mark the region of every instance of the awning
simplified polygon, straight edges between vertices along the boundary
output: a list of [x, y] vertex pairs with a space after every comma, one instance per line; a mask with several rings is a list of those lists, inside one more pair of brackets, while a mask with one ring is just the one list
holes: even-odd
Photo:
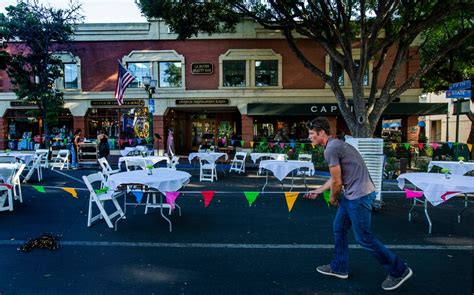
[[[269, 103], [265, 104], [259, 103], [251, 103], [247, 105], [247, 115], [282, 115], [286, 116], [311, 115], [340, 115], [338, 104], [275, 104]], [[383, 115], [398, 115], [402, 116], [411, 115], [437, 115], [446, 114], [448, 110], [448, 103], [392, 103], [387, 107], [383, 113]]]

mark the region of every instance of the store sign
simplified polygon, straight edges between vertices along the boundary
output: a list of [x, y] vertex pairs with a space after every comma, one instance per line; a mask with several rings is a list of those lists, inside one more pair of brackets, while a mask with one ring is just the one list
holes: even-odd
[[37, 106], [36, 103], [32, 102], [22, 101], [11, 101], [10, 104], [11, 107], [35, 107]]
[[[113, 100], [98, 100], [96, 101], [91, 101], [91, 106], [118, 106], [118, 105], [117, 101]], [[142, 100], [124, 100], [122, 105], [129, 106], [138, 106], [143, 107], [144, 105], [144, 101]]]
[[212, 74], [213, 72], [213, 64], [211, 63], [195, 63], [191, 64], [191, 73], [194, 74]]
[[229, 104], [229, 99], [183, 99], [181, 100], [176, 100], [176, 105], [205, 105], [203, 104], [210, 105], [220, 105]]

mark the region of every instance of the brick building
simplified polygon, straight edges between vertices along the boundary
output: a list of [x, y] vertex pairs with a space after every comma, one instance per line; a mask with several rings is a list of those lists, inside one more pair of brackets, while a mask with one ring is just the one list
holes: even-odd
[[[139, 143], [148, 136], [148, 96], [141, 84], [142, 76], [150, 75], [159, 81], [154, 95], [153, 132], [161, 135], [160, 149], [166, 141], [167, 129], [173, 127], [175, 144], [178, 153], [186, 153], [206, 141], [212, 141], [217, 144], [233, 143], [238, 146], [243, 139], [246, 148], [251, 141], [283, 135], [287, 138], [303, 140], [306, 136], [304, 123], [318, 115], [326, 115], [330, 119], [332, 131], [340, 130], [349, 132], [338, 110], [333, 92], [318, 78], [304, 68], [291, 51], [283, 37], [278, 33], [262, 29], [251, 22], [242, 22], [234, 33], [209, 36], [205, 35], [185, 41], [178, 41], [165, 24], [157, 21], [148, 23], [120, 24], [82, 24], [77, 29], [72, 51], [59, 53], [64, 63], [64, 76], [55, 86], [65, 92], [65, 110], [55, 131], [81, 128], [86, 138], [95, 138], [98, 128], [105, 128], [116, 148]], [[26, 131], [32, 132], [32, 136], [40, 134], [43, 120], [27, 113], [36, 106], [22, 104], [15, 98], [6, 72], [0, 72], [0, 150], [10, 142], [21, 138]], [[427, 104], [419, 103], [420, 88], [416, 85], [400, 97], [400, 101], [390, 106], [384, 114], [384, 119], [401, 119], [404, 140], [416, 140], [418, 129], [418, 115], [446, 114], [446, 104]], [[118, 107], [113, 98], [117, 73], [117, 59], [138, 77], [125, 92], [125, 105]], [[299, 39], [298, 44], [314, 63], [329, 71], [329, 60], [322, 49], [316, 47], [309, 40]], [[411, 60], [402, 66], [398, 81], [402, 81], [419, 67], [419, 60]], [[344, 92], [350, 97], [350, 82], [346, 74], [342, 79]], [[378, 81], [382, 81], [389, 68], [385, 67]], [[7, 50], [13, 50], [16, 44], [10, 44]], [[376, 131], [381, 134], [382, 123]]]

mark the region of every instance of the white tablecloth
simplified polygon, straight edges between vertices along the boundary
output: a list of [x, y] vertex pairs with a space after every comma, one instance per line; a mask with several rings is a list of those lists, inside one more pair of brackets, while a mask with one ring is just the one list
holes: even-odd
[[256, 163], [259, 158], [266, 157], [271, 158], [275, 160], [285, 160], [285, 154], [269, 153], [250, 153], [250, 157], [253, 162]]
[[34, 154], [22, 153], [8, 153], [10, 154], [4, 153], [0, 153], [0, 156], [12, 156], [16, 158], [21, 160], [22, 161], [27, 165], [33, 160], [34, 156]]
[[128, 159], [144, 159], [144, 160], [147, 166], [149, 164], [154, 165], [162, 161], [166, 161], [167, 163], [169, 162], [169, 158], [165, 156], [149, 156], [145, 157], [139, 156], [129, 156], [125, 157], [120, 157], [118, 161], [119, 168], [122, 163], [123, 162]]
[[272, 171], [275, 177], [281, 181], [292, 171], [296, 169], [303, 168], [308, 168], [311, 176], [314, 172], [314, 163], [307, 161], [287, 160], [289, 161], [275, 160], [262, 160], [259, 165], [259, 173], [262, 169], [266, 169]]
[[405, 173], [400, 175], [397, 179], [400, 189], [404, 189], [405, 185], [405, 180], [409, 181], [421, 190], [422, 190], [425, 197], [434, 207], [454, 196], [458, 193], [470, 193], [474, 192], [474, 177], [458, 175], [450, 175], [449, 179], [446, 178], [445, 174], [439, 173]]
[[428, 171], [430, 171], [431, 170], [433, 166], [441, 167], [442, 168], [446, 168], [450, 170], [451, 174], [458, 175], [463, 175], [470, 171], [474, 171], [474, 162], [470, 162], [442, 161], [431, 161], [428, 167]]
[[148, 175], [146, 170], [138, 170], [119, 173], [114, 174], [108, 177], [106, 186], [110, 188], [108, 189], [115, 190], [120, 184], [135, 183], [140, 183], [156, 189], [162, 192], [174, 192], [180, 189], [184, 183], [188, 181], [191, 177], [190, 173], [166, 168], [155, 168], [152, 175]]
[[124, 150], [120, 150], [120, 154], [124, 157], [127, 156], [128, 153], [132, 151], [146, 151], [147, 153], [147, 155], [151, 155], [152, 151], [148, 150], [146, 147], [142, 148], [134, 147], [125, 147]]
[[188, 157], [190, 164], [192, 160], [197, 157], [201, 159], [204, 159], [212, 163], [216, 162], [220, 157], [224, 156], [226, 160], [228, 159], [228, 155], [226, 153], [216, 152], [205, 153], [203, 152], [197, 152], [193, 153], [190, 153]]

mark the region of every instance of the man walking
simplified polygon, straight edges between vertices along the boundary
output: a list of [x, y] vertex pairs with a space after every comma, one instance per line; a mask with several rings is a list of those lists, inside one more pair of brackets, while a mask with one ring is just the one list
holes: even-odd
[[[388, 271], [388, 276], [382, 284], [383, 290], [395, 290], [411, 277], [414, 272], [390, 250], [374, 237], [371, 231], [371, 215], [372, 207], [375, 197], [375, 187], [371, 179], [367, 168], [359, 152], [352, 146], [340, 140], [331, 137], [329, 122], [326, 117], [319, 117], [308, 123], [309, 137], [313, 145], [322, 145], [325, 149], [324, 156], [329, 168], [331, 177], [327, 182], [317, 189], [309, 192], [304, 197], [314, 199], [325, 191], [330, 189], [330, 204], [339, 207], [335, 217], [333, 227], [335, 242], [334, 257], [330, 264], [317, 267], [317, 271], [322, 274], [344, 279], [348, 279], [348, 231], [352, 225], [356, 241], [364, 248], [368, 250]], [[344, 195], [339, 201], [337, 197], [342, 190]]]

